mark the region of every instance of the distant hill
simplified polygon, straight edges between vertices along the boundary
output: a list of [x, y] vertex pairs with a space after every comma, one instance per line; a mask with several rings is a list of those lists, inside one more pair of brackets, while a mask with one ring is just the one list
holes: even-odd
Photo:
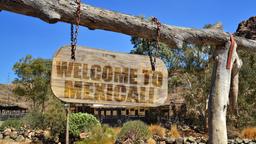
[[20, 97], [16, 95], [12, 92], [13, 86], [14, 85], [0, 84], [0, 105], [17, 105], [21, 107], [28, 108], [28, 102], [25, 101], [25, 99]]

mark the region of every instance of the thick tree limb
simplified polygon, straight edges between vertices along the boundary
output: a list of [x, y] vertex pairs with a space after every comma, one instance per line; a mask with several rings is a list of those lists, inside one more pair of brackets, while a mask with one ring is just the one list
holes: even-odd
[[[90, 29], [100, 29], [117, 32], [134, 36], [136, 36], [148, 39], [156, 39], [156, 27], [151, 21], [145, 20], [141, 18], [119, 13], [101, 9], [92, 7], [88, 5], [82, 4], [82, 8], [81, 21], [80, 25], [88, 27]], [[49, 23], [55, 23], [59, 21], [70, 23], [74, 23], [74, 14], [76, 10], [76, 3], [72, 0], [0, 0], [0, 9], [35, 17], [37, 17]], [[171, 47], [181, 47], [184, 42], [192, 43], [197, 44], [205, 44], [222, 45], [229, 40], [229, 35], [222, 31], [218, 30], [194, 29], [171, 26], [163, 24], [160, 31], [160, 36], [159, 40], [164, 43], [165, 43]], [[237, 44], [240, 49], [244, 49], [250, 51], [256, 52], [256, 41], [246, 39], [239, 37], [235, 37]]]

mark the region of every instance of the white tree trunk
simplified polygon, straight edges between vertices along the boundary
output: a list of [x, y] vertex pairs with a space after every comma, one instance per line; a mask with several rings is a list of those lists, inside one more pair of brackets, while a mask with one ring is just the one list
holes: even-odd
[[[235, 44], [232, 56], [231, 64], [231, 68], [227, 69], [226, 67], [228, 56], [230, 46], [230, 42], [227, 42], [225, 46], [216, 48], [215, 50], [214, 57], [214, 61], [215, 61], [213, 70], [212, 75], [212, 81], [210, 94], [208, 108], [209, 113], [207, 114], [209, 115], [208, 122], [208, 126], [209, 144], [227, 144], [227, 138], [226, 117], [227, 107], [229, 103], [229, 96], [231, 81], [231, 74], [234, 63], [234, 62], [239, 60], [236, 50], [237, 45]], [[236, 77], [235, 80], [232, 81], [236, 81]]]

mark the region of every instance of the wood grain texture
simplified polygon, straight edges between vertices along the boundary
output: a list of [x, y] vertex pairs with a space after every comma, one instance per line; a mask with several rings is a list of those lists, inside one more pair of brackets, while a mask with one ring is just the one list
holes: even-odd
[[163, 104], [167, 97], [168, 81], [167, 83], [168, 75], [167, 70], [163, 62], [157, 58], [156, 71], [152, 71], [149, 56], [144, 56], [131, 54], [117, 53], [96, 49], [82, 47], [78, 47], [76, 51], [76, 60], [71, 60], [70, 55], [70, 46], [66, 46], [59, 49], [53, 59], [51, 85], [54, 94], [60, 99], [65, 102], [95, 104], [115, 105], [124, 106], [157, 106]]
[[[80, 25], [88, 27], [90, 29], [99, 29], [111, 31], [144, 38], [149, 40], [156, 39], [156, 25], [152, 21], [143, 19], [139, 17], [129, 15], [111, 11], [93, 7], [82, 3], [81, 8], [81, 20]], [[9, 11], [25, 15], [36, 17], [41, 19], [49, 23], [64, 22], [71, 23], [75, 23], [75, 19], [74, 17], [77, 5], [74, 0], [9, 0], [0, 0], [0, 9]], [[159, 35], [159, 40], [164, 43], [171, 47], [182, 47], [183, 43], [206, 44], [217, 45], [225, 45], [226, 42], [229, 41], [229, 34], [224, 32], [220, 30], [208, 29], [196, 29], [180, 27], [172, 26], [163, 24], [160, 28]], [[240, 37], [236, 36], [235, 39], [238, 45], [238, 49], [244, 49], [249, 51], [256, 52], [256, 41], [247, 39]]]

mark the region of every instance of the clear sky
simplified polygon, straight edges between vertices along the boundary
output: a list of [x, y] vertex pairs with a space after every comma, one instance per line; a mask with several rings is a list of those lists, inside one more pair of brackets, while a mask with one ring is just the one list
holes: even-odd
[[[154, 16], [158, 18], [161, 22], [166, 24], [180, 26], [196, 28], [200, 28], [209, 23], [214, 23], [218, 21], [222, 22], [224, 26], [224, 30], [228, 32], [233, 32], [236, 30], [238, 23], [252, 16], [256, 16], [256, 0], [83, 0], [83, 2], [93, 6], [133, 15], [149, 17]], [[10, 75], [9, 83], [16, 77], [12, 70], [12, 66], [20, 59], [30, 53], [34, 57], [51, 58], [57, 49], [62, 46], [70, 43], [70, 25], [66, 23], [48, 24], [36, 18], [21, 15], [4, 11], [3, 10], [0, 14], [0, 83], [8, 83], [8, 75]], [[129, 52], [132, 48], [130, 41], [130, 36], [106, 31], [98, 30], [91, 31], [84, 27], [80, 29], [78, 40], [78, 45], [86, 46], [108, 50], [122, 52]]]

